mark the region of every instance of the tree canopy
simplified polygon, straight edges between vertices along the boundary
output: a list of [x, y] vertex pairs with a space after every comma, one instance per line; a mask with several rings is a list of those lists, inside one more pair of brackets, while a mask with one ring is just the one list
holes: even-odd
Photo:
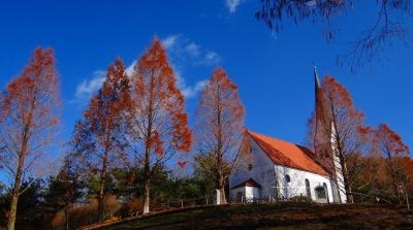
[[[354, 41], [346, 41], [353, 45], [346, 53], [338, 55], [338, 60], [340, 64], [346, 63], [350, 64], [351, 70], [354, 71], [358, 68], [363, 66], [366, 62], [370, 62], [374, 59], [377, 59], [384, 47], [391, 44], [395, 41], [400, 41], [405, 44], [409, 45], [409, 23], [405, 20], [412, 17], [412, 1], [408, 0], [379, 0], [372, 2], [369, 6], [373, 7], [375, 20], [352, 39]], [[271, 29], [279, 33], [286, 24], [286, 21], [298, 24], [304, 21], [311, 20], [325, 25], [324, 36], [329, 41], [335, 40], [340, 35], [332, 26], [332, 22], [342, 15], [349, 14], [357, 9], [359, 2], [354, 0], [260, 0], [261, 4], [255, 15], [258, 20], [263, 22]], [[345, 27], [351, 25], [341, 25]]]
[[237, 155], [244, 129], [244, 120], [245, 110], [238, 93], [238, 88], [235, 83], [231, 81], [224, 69], [218, 67], [214, 71], [211, 77], [202, 92], [199, 100], [195, 124], [195, 134], [196, 140], [200, 153], [196, 159], [205, 173], [215, 179], [216, 186], [221, 192], [222, 202], [226, 203], [224, 187], [225, 189], [226, 182], [237, 163]]

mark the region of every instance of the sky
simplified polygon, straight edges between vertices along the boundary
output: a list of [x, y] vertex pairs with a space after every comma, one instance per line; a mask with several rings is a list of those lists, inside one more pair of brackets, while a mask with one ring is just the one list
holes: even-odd
[[[379, 123], [384, 122], [401, 135], [405, 143], [413, 149], [413, 110], [412, 106], [413, 96], [412, 86], [413, 80], [413, 51], [395, 40], [392, 46], [385, 46], [380, 56], [381, 62], [367, 63], [365, 67], [353, 73], [349, 67], [336, 65], [336, 56], [349, 50], [349, 42], [356, 38], [363, 26], [374, 23], [374, 5], [366, 3], [357, 3], [354, 12], [336, 17], [338, 32], [337, 41], [328, 42], [322, 37], [323, 23], [304, 22], [298, 25], [287, 23], [282, 31], [276, 33], [254, 18], [254, 14], [259, 8], [259, 0], [131, 1], [122, 0], [112, 1], [105, 0], [99, 1], [60, 1], [48, 0], [28, 1], [17, 0], [3, 2], [0, 9], [0, 89], [4, 90], [11, 79], [19, 74], [26, 64], [31, 53], [37, 46], [54, 48], [60, 82], [62, 103], [62, 127], [59, 137], [60, 143], [68, 141], [76, 121], [80, 118], [92, 94], [100, 87], [108, 65], [119, 56], [130, 67], [146, 50], [155, 36], [162, 40], [178, 81], [179, 87], [186, 97], [186, 109], [192, 124], [199, 94], [215, 67], [220, 66], [226, 70], [232, 80], [238, 85], [241, 98], [246, 110], [245, 126], [253, 131], [299, 144], [305, 143], [308, 120], [314, 108], [314, 88], [313, 67], [317, 65], [319, 76], [332, 75], [350, 91], [356, 106], [366, 115], [366, 124], [377, 127]], [[408, 26], [413, 29], [413, 23], [408, 19]]]

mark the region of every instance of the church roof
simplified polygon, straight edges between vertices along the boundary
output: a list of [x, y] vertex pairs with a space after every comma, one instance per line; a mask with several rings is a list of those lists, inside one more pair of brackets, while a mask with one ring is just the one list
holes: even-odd
[[231, 189], [235, 189], [241, 187], [247, 187], [245, 186], [250, 187], [261, 188], [261, 184], [260, 186], [256, 181], [251, 178], [249, 178], [249, 179], [231, 188]]
[[274, 138], [270, 137], [250, 131], [246, 131], [251, 137], [261, 148], [268, 156], [274, 164], [286, 166], [297, 169], [315, 173], [328, 176], [329, 174], [325, 169], [318, 164], [310, 156], [314, 154], [308, 148], [298, 145]]

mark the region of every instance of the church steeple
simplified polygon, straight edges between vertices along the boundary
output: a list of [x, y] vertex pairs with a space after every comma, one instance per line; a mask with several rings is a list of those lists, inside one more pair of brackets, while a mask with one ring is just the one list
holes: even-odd
[[[325, 113], [326, 112], [320, 95], [321, 85], [319, 77], [317, 72], [317, 68], [318, 67], [314, 66], [314, 74], [315, 94], [315, 109], [316, 115], [315, 113], [317, 124], [319, 121], [323, 125], [329, 124], [330, 122], [328, 118]], [[320, 128], [322, 127], [317, 127]]]
[[[316, 123], [321, 122], [325, 123], [324, 117], [324, 113], [322, 103], [320, 99], [319, 91], [321, 88], [321, 86], [319, 78], [317, 71], [317, 67], [315, 65], [314, 68], [314, 75], [315, 93], [315, 109], [316, 115], [315, 113], [316, 119]], [[317, 133], [317, 130], [316, 131]]]
[[317, 67], [315, 65], [314, 68], [314, 75], [315, 89], [315, 93], [317, 96], [318, 91], [320, 88], [321, 87], [317, 71]]
[[334, 142], [335, 130], [331, 119], [328, 113], [328, 106], [326, 109], [326, 105], [322, 98], [321, 85], [317, 71], [317, 67], [314, 65], [314, 73], [315, 95], [315, 122], [314, 145], [314, 149], [315, 153], [319, 156], [320, 163], [331, 173], [330, 182], [331, 180], [332, 202], [336, 202], [340, 203], [346, 201], [345, 191], [343, 182], [343, 178], [340, 161], [336, 153], [336, 143]]

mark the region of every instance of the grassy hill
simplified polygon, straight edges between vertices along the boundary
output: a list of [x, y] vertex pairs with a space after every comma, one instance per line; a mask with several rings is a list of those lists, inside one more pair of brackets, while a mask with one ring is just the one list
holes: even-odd
[[162, 229], [166, 230], [179, 229], [313, 229], [413, 229], [413, 220], [412, 215], [407, 213], [403, 208], [392, 206], [364, 204], [321, 205], [302, 203], [282, 203], [278, 204], [258, 204], [217, 206], [199, 207], [160, 213], [112, 224], [105, 227], [101, 227], [87, 228], [90, 229], [103, 229], [107, 230], [118, 229]]

